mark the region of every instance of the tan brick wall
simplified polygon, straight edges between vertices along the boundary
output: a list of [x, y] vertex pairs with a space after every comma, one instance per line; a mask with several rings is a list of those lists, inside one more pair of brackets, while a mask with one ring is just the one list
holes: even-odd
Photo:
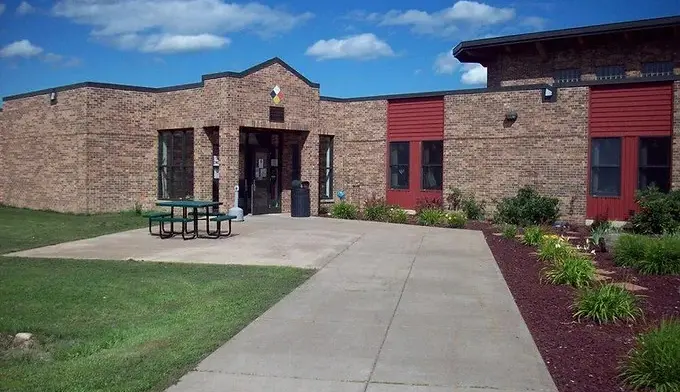
[[384, 198], [386, 194], [386, 141], [387, 119], [387, 100], [382, 100], [355, 102], [337, 102], [321, 101], [321, 134], [334, 135], [334, 172], [333, 185], [334, 193], [341, 189], [345, 190], [348, 200], [357, 203], [362, 203], [372, 195]]
[[54, 210], [66, 212], [87, 212], [87, 186], [86, 138], [88, 111], [87, 102], [91, 93], [87, 88], [60, 92], [58, 96], [59, 103], [51, 106], [48, 95], [43, 95], [5, 102], [2, 113], [3, 121], [2, 130], [3, 148], [2, 155], [4, 196], [2, 202], [12, 206]]
[[597, 44], [586, 42], [584, 49], [577, 46], [567, 50], [548, 50], [546, 59], [542, 59], [537, 50], [533, 48], [518, 52], [504, 53], [494, 62], [488, 64], [488, 74], [487, 87], [493, 87], [532, 84], [541, 83], [552, 83], [555, 70], [560, 69], [577, 68], [581, 70], [583, 80], [594, 80], [596, 67], [612, 65], [624, 65], [629, 77], [640, 77], [643, 62], [660, 61], [675, 61], [675, 74], [680, 74], [680, 52], [677, 48], [677, 42], [671, 37], [654, 41], [638, 42], [626, 42], [623, 38]]
[[673, 104], [674, 112], [673, 144], [672, 151], [672, 188], [676, 189], [680, 188], [680, 81], [674, 81], [674, 100]]
[[[457, 187], [487, 202], [489, 212], [500, 198], [514, 195], [519, 188], [526, 185], [534, 186], [540, 193], [559, 198], [563, 218], [571, 220], [582, 220], [585, 213], [587, 154], [587, 116], [588, 88], [560, 88], [557, 103], [542, 103], [540, 90], [494, 93], [450, 95], [445, 98], [444, 183], [444, 195], [452, 187]], [[518, 118], [513, 124], [504, 123], [505, 113], [512, 110], [517, 112]]]

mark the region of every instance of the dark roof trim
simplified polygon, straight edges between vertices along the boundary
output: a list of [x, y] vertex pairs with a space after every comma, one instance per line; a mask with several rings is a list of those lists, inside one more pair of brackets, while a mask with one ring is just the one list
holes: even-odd
[[231, 71], [202, 75], [202, 81], [225, 77], [232, 77], [241, 78], [263, 69], [274, 64], [278, 64], [282, 66], [287, 70], [292, 73], [303, 81], [309, 86], [313, 88], [319, 88], [319, 83], [312, 82], [277, 56], [271, 59], [240, 72], [235, 72]]
[[506, 92], [516, 91], [535, 90], [542, 89], [551, 86], [547, 84], [531, 84], [527, 85], [508, 86], [497, 88], [479, 88], [471, 89], [449, 90], [426, 92], [399, 94], [384, 95], [346, 98], [339, 98], [335, 97], [321, 96], [319, 100], [333, 102], [356, 102], [363, 101], [386, 100], [390, 100], [414, 98], [419, 98], [434, 97], [452, 95], [460, 95], [485, 93]]
[[82, 82], [50, 88], [3, 97], [3, 101], [7, 101], [48, 94], [54, 91], [58, 92], [71, 90], [81, 88], [102, 88], [126, 91], [157, 93], [168, 92], [199, 88], [204, 87], [204, 81], [224, 77], [232, 77], [241, 78], [265, 68], [273, 64], [279, 64], [292, 73], [301, 79], [312, 88], [319, 88], [319, 84], [310, 81], [278, 57], [276, 57], [241, 72], [226, 72], [213, 74], [203, 75], [200, 82], [164, 87], [148, 87], [96, 82]]
[[596, 35], [627, 31], [669, 27], [680, 25], [680, 16], [667, 17], [624, 22], [597, 25], [582, 27], [515, 35], [466, 41], [460, 42], [452, 51], [453, 55], [461, 61], [465, 61], [466, 56], [459, 57], [464, 51], [472, 49], [479, 49], [492, 47], [525, 43], [583, 36]]

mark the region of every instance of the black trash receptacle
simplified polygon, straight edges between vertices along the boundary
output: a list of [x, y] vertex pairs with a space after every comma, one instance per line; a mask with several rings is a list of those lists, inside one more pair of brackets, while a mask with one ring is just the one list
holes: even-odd
[[305, 181], [301, 183], [301, 186], [293, 186], [291, 192], [291, 217], [308, 217], [311, 215], [310, 204], [310, 195], [309, 182]]

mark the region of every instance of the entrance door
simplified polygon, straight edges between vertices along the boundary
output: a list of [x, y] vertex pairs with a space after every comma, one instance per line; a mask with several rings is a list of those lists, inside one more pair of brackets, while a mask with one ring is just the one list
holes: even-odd
[[257, 148], [253, 150], [252, 169], [252, 182], [251, 191], [252, 195], [251, 200], [251, 213], [255, 215], [269, 213], [269, 208], [270, 202], [269, 198], [270, 188], [270, 153], [268, 149]]

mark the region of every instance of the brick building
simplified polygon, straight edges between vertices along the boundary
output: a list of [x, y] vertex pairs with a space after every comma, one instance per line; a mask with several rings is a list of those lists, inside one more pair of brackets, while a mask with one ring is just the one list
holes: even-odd
[[0, 204], [72, 212], [97, 212], [130, 209], [139, 204], [149, 208], [159, 199], [187, 197], [222, 200], [228, 208], [233, 202], [235, 184], [242, 188], [240, 206], [253, 214], [289, 211], [291, 180], [310, 181], [313, 213], [342, 188], [349, 200], [360, 203], [372, 194], [411, 209], [421, 197], [441, 197], [454, 185], [489, 202], [513, 194], [525, 184], [560, 199], [563, 218], [578, 221], [605, 213], [611, 219], [626, 219], [635, 207], [633, 197], [636, 189], [653, 183], [664, 189], [680, 187], [680, 159], [680, 143], [674, 136], [680, 134], [680, 16], [462, 42], [452, 52], [462, 62], [480, 63], [488, 68], [488, 88], [352, 98], [321, 97], [319, 87], [277, 57], [244, 71], [204, 75], [199, 83], [159, 88], [152, 88], [87, 82], [6, 97], [0, 117]]

